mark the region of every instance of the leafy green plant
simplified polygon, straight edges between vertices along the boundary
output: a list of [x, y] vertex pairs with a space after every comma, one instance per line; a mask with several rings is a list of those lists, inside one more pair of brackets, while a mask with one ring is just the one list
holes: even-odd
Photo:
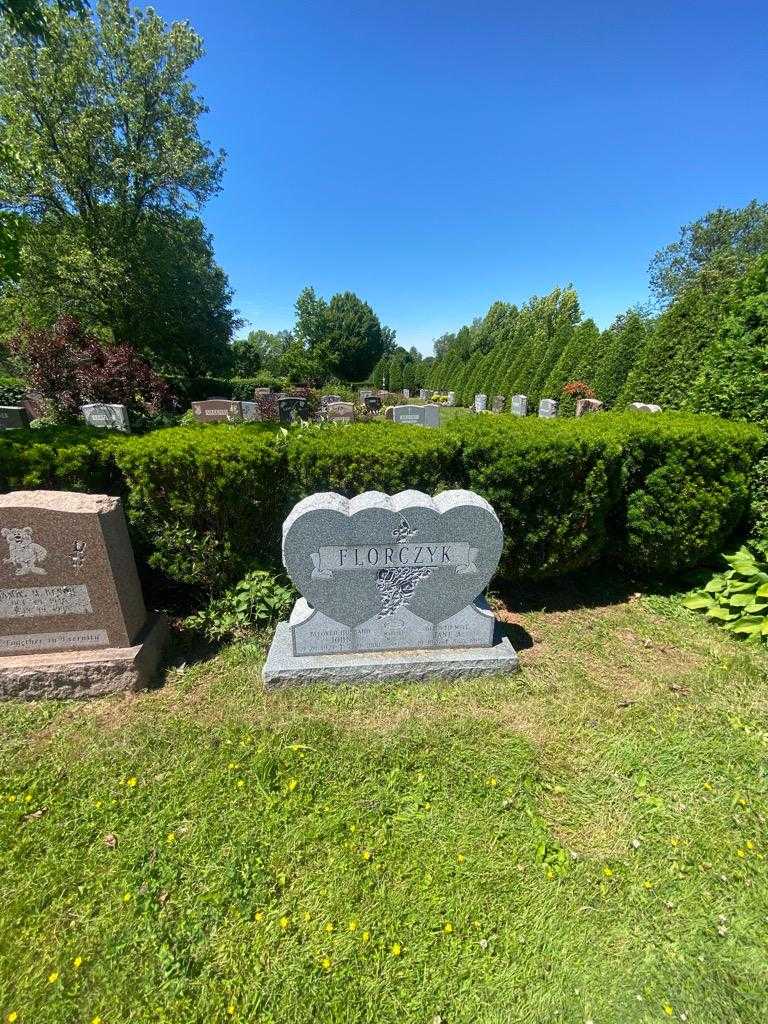
[[735, 554], [723, 556], [730, 567], [727, 571], [717, 574], [699, 591], [684, 598], [682, 603], [687, 608], [704, 613], [707, 618], [718, 623], [738, 637], [754, 642], [760, 642], [768, 639], [768, 543], [755, 544], [756, 553], [743, 545]]
[[212, 600], [206, 608], [186, 619], [185, 624], [188, 628], [202, 633], [209, 641], [218, 641], [245, 636], [255, 629], [268, 627], [288, 614], [296, 596], [294, 589], [279, 582], [279, 578], [266, 571], [257, 570], [250, 573], [219, 597]]

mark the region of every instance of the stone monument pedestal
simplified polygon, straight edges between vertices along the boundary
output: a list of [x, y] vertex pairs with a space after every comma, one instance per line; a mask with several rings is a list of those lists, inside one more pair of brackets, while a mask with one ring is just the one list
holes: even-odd
[[134, 692], [146, 688], [155, 674], [162, 655], [167, 633], [167, 620], [160, 613], [152, 613], [134, 646], [7, 656], [0, 659], [0, 699], [19, 699], [24, 700], [90, 698], [122, 691]]
[[290, 624], [282, 621], [278, 626], [262, 674], [267, 689], [312, 683], [339, 684], [364, 684], [390, 680], [417, 681], [440, 678], [444, 679], [475, 678], [511, 673], [519, 669], [519, 658], [506, 636], [489, 647], [445, 648], [305, 655], [294, 655]]

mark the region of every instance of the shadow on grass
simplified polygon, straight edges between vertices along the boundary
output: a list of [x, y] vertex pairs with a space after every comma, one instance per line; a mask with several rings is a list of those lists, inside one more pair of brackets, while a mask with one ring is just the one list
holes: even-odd
[[668, 597], [702, 586], [712, 575], [712, 568], [703, 568], [668, 578], [644, 579], [630, 577], [604, 564], [586, 571], [535, 582], [524, 582], [517, 584], [503, 584], [493, 590], [510, 612], [524, 613], [541, 611], [562, 612], [620, 604], [639, 594]]

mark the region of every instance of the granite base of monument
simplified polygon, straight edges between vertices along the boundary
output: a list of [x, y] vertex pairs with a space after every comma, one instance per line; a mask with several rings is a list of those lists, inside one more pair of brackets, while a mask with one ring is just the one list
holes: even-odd
[[262, 675], [265, 686], [270, 689], [315, 683], [336, 684], [363, 684], [391, 680], [453, 679], [487, 677], [514, 672], [519, 669], [519, 658], [506, 636], [490, 647], [452, 648], [365, 652], [313, 655], [294, 655], [290, 624], [284, 621], [278, 625]]
[[13, 699], [27, 700], [89, 698], [127, 691], [132, 692], [145, 689], [156, 673], [167, 637], [167, 620], [162, 614], [149, 614], [146, 625], [133, 645], [125, 647], [74, 650], [7, 656], [0, 659], [0, 700]]

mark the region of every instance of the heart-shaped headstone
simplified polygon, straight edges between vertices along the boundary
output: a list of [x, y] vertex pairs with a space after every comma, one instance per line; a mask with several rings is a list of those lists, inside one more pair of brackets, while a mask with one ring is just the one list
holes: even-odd
[[428, 623], [439, 623], [466, 608], [482, 593], [496, 570], [502, 549], [502, 527], [490, 503], [472, 491], [448, 490], [433, 497], [413, 489], [390, 496], [374, 490], [349, 499], [335, 493], [318, 493], [299, 502], [285, 520], [283, 528], [283, 559], [288, 575], [311, 607], [335, 622], [353, 628], [377, 618], [386, 623], [387, 618], [408, 611]]

